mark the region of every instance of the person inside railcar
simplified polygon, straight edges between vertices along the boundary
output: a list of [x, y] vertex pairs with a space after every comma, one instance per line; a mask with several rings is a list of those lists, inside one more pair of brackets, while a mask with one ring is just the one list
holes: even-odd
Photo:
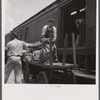
[[57, 30], [55, 26], [54, 27], [55, 21], [54, 19], [50, 19], [48, 25], [45, 25], [42, 29], [42, 40], [43, 42], [48, 39], [49, 42], [50, 36], [49, 38], [50, 35], [48, 34], [52, 33], [52, 36], [53, 40], [52, 38], [53, 44], [53, 60], [54, 62], [58, 62], [57, 51], [56, 45], [55, 44], [57, 36]]
[[75, 22], [77, 27], [77, 31], [76, 35], [77, 33], [76, 42], [76, 46], [80, 46], [78, 47], [86, 45], [85, 44], [85, 19], [81, 18], [76, 19]]
[[21, 41], [17, 39], [18, 37], [16, 33], [12, 32], [12, 34], [10, 36], [11, 41], [6, 44], [6, 48], [7, 56], [8, 57], [7, 62], [5, 66], [5, 83], [7, 83], [9, 77], [12, 70], [14, 70], [15, 74], [15, 83], [23, 83], [22, 78], [23, 80], [22, 66], [22, 64], [21, 59], [24, 48], [30, 47], [34, 47], [34, 44], [26, 43], [23, 41]]

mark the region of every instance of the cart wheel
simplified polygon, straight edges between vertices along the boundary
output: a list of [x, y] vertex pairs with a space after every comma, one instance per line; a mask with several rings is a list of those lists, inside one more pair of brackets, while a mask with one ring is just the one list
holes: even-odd
[[29, 80], [30, 69], [29, 71], [29, 66], [25, 66], [24, 69], [24, 79], [27, 84]]
[[76, 84], [76, 78], [73, 72], [71, 71], [69, 71], [68, 74], [67, 79], [67, 83], [70, 84]]
[[37, 78], [39, 83], [42, 84], [48, 84], [48, 79], [46, 73], [42, 71], [42, 72], [39, 73]]

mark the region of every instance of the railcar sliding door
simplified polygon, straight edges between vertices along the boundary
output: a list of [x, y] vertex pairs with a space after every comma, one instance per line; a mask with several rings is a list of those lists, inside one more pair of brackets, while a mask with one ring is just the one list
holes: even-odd
[[[61, 25], [62, 29], [61, 27], [62, 31], [61, 29], [62, 37], [61, 35], [62, 38], [61, 47], [65, 46], [64, 45], [65, 34], [68, 34], [68, 47], [72, 47], [72, 36], [71, 35], [73, 31], [75, 34], [75, 36], [76, 38], [78, 33], [75, 21], [77, 19], [82, 19], [86, 20], [86, 1], [84, 0], [73, 0], [73, 1], [67, 4], [62, 7], [61, 8]], [[86, 30], [84, 27], [84, 32]], [[85, 40], [85, 37], [84, 38]]]

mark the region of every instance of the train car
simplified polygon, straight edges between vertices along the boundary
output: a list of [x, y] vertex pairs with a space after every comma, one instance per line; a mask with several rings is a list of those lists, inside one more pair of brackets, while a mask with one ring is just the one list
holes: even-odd
[[[62, 57], [63, 53], [64, 43], [65, 36], [67, 33], [68, 39], [67, 43], [66, 56], [66, 62], [70, 62], [71, 63], [73, 62], [72, 51], [72, 38], [71, 34], [74, 33], [75, 33], [75, 37], [77, 37], [77, 32], [75, 29], [75, 20], [80, 18], [85, 20], [85, 25], [81, 32], [79, 34], [80, 38], [81, 37], [79, 41], [80, 43], [81, 41], [82, 45], [76, 47], [76, 52], [77, 64], [79, 64], [79, 70], [86, 70], [87, 72], [91, 72], [95, 73], [96, 66], [95, 62], [96, 48], [96, 0], [57, 0], [51, 4], [24, 22], [13, 29], [13, 31], [17, 33], [19, 39], [30, 43], [35, 42], [41, 39], [41, 37], [42, 27], [47, 24], [48, 24], [48, 20], [52, 18], [55, 19], [55, 25], [57, 28], [57, 39], [56, 43], [58, 50], [58, 56], [60, 61], [62, 61]], [[84, 31], [84, 35], [81, 34], [83, 34], [82, 32]], [[82, 41], [81, 39], [82, 37]]]

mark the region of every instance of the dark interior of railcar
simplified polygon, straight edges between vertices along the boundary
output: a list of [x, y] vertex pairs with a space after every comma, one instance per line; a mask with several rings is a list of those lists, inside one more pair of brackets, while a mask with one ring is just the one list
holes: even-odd
[[79, 1], [76, 0], [76, 1], [69, 4], [67, 4], [63, 7], [61, 9], [61, 21], [62, 19], [61, 25], [62, 29], [61, 27], [62, 31], [61, 29], [62, 34], [61, 38], [62, 36], [62, 40], [61, 47], [65, 46], [64, 45], [64, 42], [65, 34], [68, 34], [68, 47], [72, 47], [72, 37], [71, 33], [74, 32], [75, 34], [75, 39], [76, 37], [78, 32], [77, 29], [75, 22], [76, 19], [81, 18], [86, 19], [86, 1], [84, 0], [77, 0]]
[[[86, 0], [76, 0], [72, 2], [67, 4], [62, 7], [61, 8], [61, 33], [62, 33], [60, 37], [61, 37], [61, 41], [60, 46], [62, 49], [64, 46], [65, 34], [67, 34], [68, 38], [67, 44], [67, 48], [73, 47], [72, 46], [72, 34], [74, 31], [75, 35], [75, 40], [77, 40], [77, 35], [78, 33], [80, 37], [78, 38], [81, 38], [80, 41], [77, 42], [84, 44], [80, 46], [83, 47], [85, 47], [85, 44], [86, 40], [85, 42], [86, 36], [85, 38], [86, 34], [86, 27], [83, 28], [83, 32], [79, 32], [79, 34], [76, 26], [75, 20], [80, 18], [85, 19], [85, 26], [86, 24]], [[77, 55], [77, 59], [76, 59], [78, 64], [81, 66], [79, 67], [85, 69], [89, 70], [91, 69], [95, 70], [94, 66], [95, 66], [94, 58], [93, 55], [92, 55], [88, 57], [88, 56], [81, 53]], [[66, 51], [68, 55], [67, 54], [66, 62], [74, 63], [73, 62], [73, 58], [71, 53], [69, 54], [68, 54], [71, 49], [68, 52], [68, 50]], [[82, 35], [83, 34], [85, 35]], [[85, 43], [82, 43], [83, 42]], [[82, 48], [81, 49], [82, 51]]]
[[[61, 6], [61, 34], [62, 32], [61, 36], [61, 40], [60, 47], [63, 48], [64, 46], [65, 34], [67, 34], [68, 38], [67, 44], [67, 48], [73, 47], [72, 46], [72, 34], [74, 31], [75, 35], [75, 43], [77, 39], [77, 34], [81, 35], [80, 36], [79, 38], [81, 38], [80, 41], [77, 42], [86, 42], [85, 40], [86, 38], [85, 36], [87, 35], [82, 35], [82, 32], [79, 32], [79, 34], [76, 26], [75, 20], [81, 18], [81, 19], [85, 19], [85, 23], [86, 21], [86, 0], [76, 0], [72, 2], [63, 6], [62, 8]], [[88, 60], [92, 57], [89, 56], [89, 59], [85, 57], [87, 56], [85, 55], [79, 54], [81, 55], [77, 55], [77, 62], [80, 66], [82, 68], [89, 69], [87, 68], [91, 66], [90, 62], [93, 60]], [[67, 57], [66, 61], [72, 63], [73, 63], [73, 59], [72, 54], [66, 55], [68, 56]], [[86, 34], [86, 27], [83, 28], [84, 34]], [[85, 44], [85, 43], [83, 43], [84, 45], [80, 46], [82, 47], [85, 47]], [[87, 61], [89, 64], [86, 63], [86, 59], [88, 59]], [[70, 52], [68, 51], [67, 51], [67, 54]], [[83, 38], [84, 40], [81, 39]]]

